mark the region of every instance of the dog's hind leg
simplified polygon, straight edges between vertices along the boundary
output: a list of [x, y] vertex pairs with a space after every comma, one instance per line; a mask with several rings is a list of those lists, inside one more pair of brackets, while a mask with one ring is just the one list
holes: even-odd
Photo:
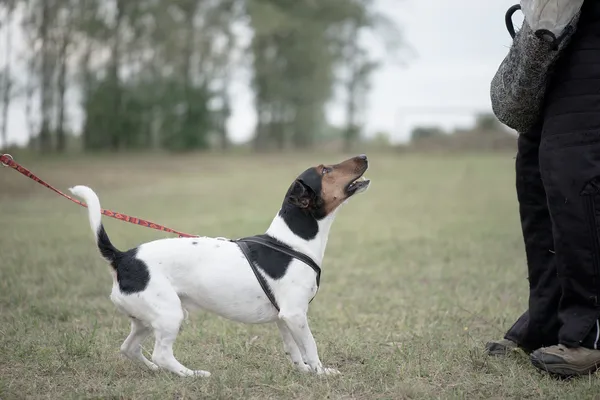
[[295, 367], [299, 370], [303, 372], [310, 372], [311, 370], [302, 357], [300, 350], [295, 342], [291, 333], [286, 325], [283, 321], [279, 320], [278, 319], [277, 323], [283, 343], [284, 351], [290, 358]]
[[180, 325], [183, 319], [183, 312], [181, 317], [166, 316], [157, 321], [155, 327], [155, 345], [152, 357], [152, 360], [160, 367], [170, 371], [180, 376], [199, 376], [206, 377], [210, 376], [210, 372], [200, 370], [194, 371], [184, 366], [175, 359], [173, 352], [173, 345], [179, 331]]
[[207, 377], [211, 375], [208, 371], [198, 370], [194, 371], [184, 366], [175, 359], [173, 352], [173, 345], [179, 332], [180, 327], [184, 318], [184, 314], [179, 297], [174, 292], [170, 293], [162, 292], [160, 294], [161, 302], [160, 307], [154, 310], [156, 313], [152, 325], [155, 336], [155, 344], [152, 356], [152, 360], [155, 364], [180, 376], [196, 376]]
[[141, 344], [146, 337], [151, 333], [151, 328], [145, 325], [140, 321], [132, 317], [131, 322], [131, 331], [129, 335], [122, 344], [120, 350], [122, 354], [132, 360], [142, 362], [147, 367], [152, 370], [158, 370], [159, 368], [157, 365], [147, 359], [142, 353], [142, 349]]

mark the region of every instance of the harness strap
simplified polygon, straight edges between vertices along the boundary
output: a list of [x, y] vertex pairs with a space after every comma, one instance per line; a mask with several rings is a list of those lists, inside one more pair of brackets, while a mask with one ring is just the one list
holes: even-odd
[[319, 266], [314, 260], [305, 254], [297, 251], [291, 248], [284, 246], [273, 240], [268, 239], [260, 236], [251, 236], [253, 237], [248, 237], [237, 239], [237, 242], [243, 241], [257, 243], [283, 253], [287, 255], [297, 259], [303, 262], [309, 266], [315, 271], [317, 275], [316, 280], [318, 287], [320, 284], [321, 269]]
[[[265, 278], [260, 273], [254, 261], [251, 257], [249, 247], [246, 242], [250, 242], [259, 244], [265, 246], [299, 260], [311, 267], [316, 273], [316, 278], [317, 288], [320, 284], [321, 268], [307, 255], [290, 248], [282, 245], [272, 239], [265, 238], [260, 236], [254, 236], [237, 239], [231, 241], [237, 243], [248, 262], [259, 283], [265, 294], [274, 307], [280, 312], [280, 309], [274, 295]], [[309, 301], [309, 304], [314, 298]]]
[[248, 261], [250, 266], [258, 281], [265, 294], [274, 307], [276, 308], [279, 313], [280, 309], [274, 295], [264, 277], [260, 273], [257, 268], [250, 255], [250, 250], [248, 246], [244, 241], [238, 240], [237, 243], [243, 253]]

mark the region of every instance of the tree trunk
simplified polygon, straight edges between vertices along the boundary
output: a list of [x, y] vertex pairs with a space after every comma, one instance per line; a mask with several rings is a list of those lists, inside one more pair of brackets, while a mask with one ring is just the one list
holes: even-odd
[[227, 121], [231, 113], [230, 102], [229, 97], [227, 93], [227, 85], [226, 83], [221, 95], [223, 103], [223, 108], [220, 117], [219, 126], [219, 130], [220, 146], [222, 151], [227, 151], [229, 148], [229, 141], [227, 127]]
[[183, 58], [182, 73], [184, 85], [184, 89], [187, 95], [192, 85], [192, 59], [194, 51], [194, 35], [195, 31], [194, 18], [196, 10], [196, 6], [194, 5], [186, 10], [186, 37]]
[[274, 114], [273, 119], [271, 122], [271, 136], [275, 143], [278, 150], [282, 152], [285, 148], [285, 134], [286, 126], [285, 115], [282, 104], [280, 103], [273, 106]]
[[356, 65], [358, 56], [358, 30], [356, 26], [352, 26], [348, 42], [349, 48], [348, 61], [349, 74], [346, 85], [347, 98], [346, 103], [346, 126], [344, 132], [344, 145], [343, 147], [345, 152], [350, 152], [353, 144], [356, 138], [356, 133], [357, 129], [356, 124], [358, 85], [358, 79], [359, 79]]
[[256, 152], [261, 152], [266, 150], [266, 143], [267, 135], [268, 123], [265, 119], [266, 108], [267, 106], [262, 100], [258, 99], [256, 100], [257, 116], [257, 123], [253, 140], [253, 150]]
[[344, 132], [344, 152], [350, 152], [356, 138], [356, 132], [357, 128], [356, 123], [356, 117], [357, 109], [356, 105], [357, 101], [357, 90], [354, 74], [353, 72], [347, 83], [346, 121], [346, 126]]
[[199, 2], [194, 0], [187, 3], [185, 10], [186, 16], [185, 24], [186, 24], [185, 40], [182, 57], [183, 55], [182, 71], [183, 81], [184, 99], [186, 107], [186, 113], [183, 122], [183, 136], [185, 143], [185, 151], [197, 147], [200, 142], [197, 131], [192, 131], [194, 128], [192, 121], [193, 117], [193, 106], [192, 102], [193, 84], [193, 71], [192, 62], [194, 54], [194, 41], [196, 28], [194, 20]]
[[109, 146], [111, 150], [117, 151], [120, 147], [120, 139], [121, 131], [119, 126], [122, 122], [120, 117], [122, 97], [119, 74], [119, 69], [121, 62], [121, 36], [120, 36], [122, 20], [124, 15], [124, 0], [116, 0], [116, 7], [115, 25], [112, 34], [111, 58], [110, 59], [109, 72], [110, 86], [112, 93], [112, 114], [111, 118], [118, 124], [116, 126], [112, 123], [112, 132], [109, 133], [110, 137]]
[[57, 122], [57, 139], [56, 148], [57, 152], [64, 152], [66, 149], [66, 137], [64, 129], [65, 113], [66, 78], [67, 72], [67, 64], [68, 50], [70, 38], [70, 29], [66, 27], [60, 49], [59, 56], [60, 62], [58, 80], [58, 94], [59, 98]]
[[50, 119], [52, 96], [51, 89], [52, 79], [52, 67], [50, 49], [51, 38], [49, 37], [50, 15], [52, 4], [48, 1], [42, 1], [41, 19], [39, 36], [41, 41], [41, 76], [40, 103], [41, 123], [39, 137], [39, 149], [43, 152], [48, 152], [51, 150]]
[[12, 32], [11, 23], [13, 8], [13, 4], [9, 3], [6, 20], [6, 31], [7, 29], [5, 48], [5, 57], [6, 63], [4, 73], [4, 81], [2, 86], [3, 90], [2, 107], [2, 125], [1, 129], [2, 145], [4, 148], [8, 148], [8, 111], [10, 106], [12, 85], [11, 72], [11, 62], [12, 40]]
[[[85, 119], [88, 112], [88, 102], [90, 99], [91, 94], [92, 76], [90, 65], [90, 61], [92, 50], [92, 41], [86, 38], [86, 45], [85, 50], [82, 56], [80, 67], [82, 71], [82, 91], [84, 115]], [[91, 147], [91, 139], [89, 131], [86, 127], [86, 125], [84, 121], [82, 135], [83, 149], [88, 151]]]
[[32, 106], [34, 99], [34, 85], [32, 81], [34, 79], [35, 73], [36, 57], [30, 57], [27, 64], [26, 86], [25, 89], [26, 93], [25, 106], [25, 113], [27, 125], [28, 145], [32, 150], [34, 148], [35, 140], [31, 140], [36, 136], [36, 129], [32, 110]]
[[317, 123], [320, 104], [302, 104], [296, 103], [295, 106], [296, 112], [294, 120], [292, 123], [293, 129], [292, 133], [293, 145], [294, 149], [309, 149], [313, 147], [315, 134], [319, 124]]

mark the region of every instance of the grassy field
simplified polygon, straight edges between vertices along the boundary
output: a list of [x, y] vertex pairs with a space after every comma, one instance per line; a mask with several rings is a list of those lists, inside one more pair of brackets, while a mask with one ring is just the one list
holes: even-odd
[[[372, 399], [487, 398], [600, 399], [600, 379], [595, 376], [560, 382], [536, 371], [522, 352], [503, 359], [489, 359], [481, 351], [486, 340], [500, 337], [527, 305], [527, 278], [514, 189], [513, 154], [474, 156], [370, 155], [372, 188], [342, 208], [332, 229], [324, 264], [321, 289], [310, 310], [311, 325], [324, 364], [341, 370], [341, 376], [320, 377], [294, 372], [284, 354], [276, 326], [243, 326], [206, 313], [191, 314], [175, 345], [175, 354], [186, 367], [212, 371], [212, 378], [185, 379], [164, 372], [152, 373], [121, 357], [117, 351], [129, 331], [129, 321], [116, 311], [108, 298], [112, 279], [94, 244], [84, 210], [11, 170], [0, 168], [0, 399], [36, 398], [219, 399]], [[174, 157], [164, 156], [154, 159], [143, 156], [57, 160], [19, 160], [62, 190], [76, 184], [87, 184], [96, 190], [104, 207], [151, 220], [184, 231], [202, 235], [236, 237], [264, 232], [277, 210], [286, 189], [296, 175], [312, 163], [340, 161], [341, 155], [249, 156], [196, 156]], [[122, 249], [167, 235], [107, 218], [103, 221], [114, 244]], [[147, 353], [152, 352], [152, 339], [143, 344]]]

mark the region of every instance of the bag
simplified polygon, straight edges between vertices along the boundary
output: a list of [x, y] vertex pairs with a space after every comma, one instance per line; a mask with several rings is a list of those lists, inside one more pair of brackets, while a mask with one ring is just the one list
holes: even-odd
[[[579, 17], [583, 0], [521, 0], [521, 4], [511, 6], [505, 16], [506, 26], [513, 39], [511, 48], [492, 79], [490, 93], [493, 112], [501, 122], [520, 133], [526, 133], [539, 119], [542, 112], [544, 97], [554, 65], [574, 34]], [[521, 8], [525, 18], [521, 29], [516, 33], [512, 21], [512, 15]]]

